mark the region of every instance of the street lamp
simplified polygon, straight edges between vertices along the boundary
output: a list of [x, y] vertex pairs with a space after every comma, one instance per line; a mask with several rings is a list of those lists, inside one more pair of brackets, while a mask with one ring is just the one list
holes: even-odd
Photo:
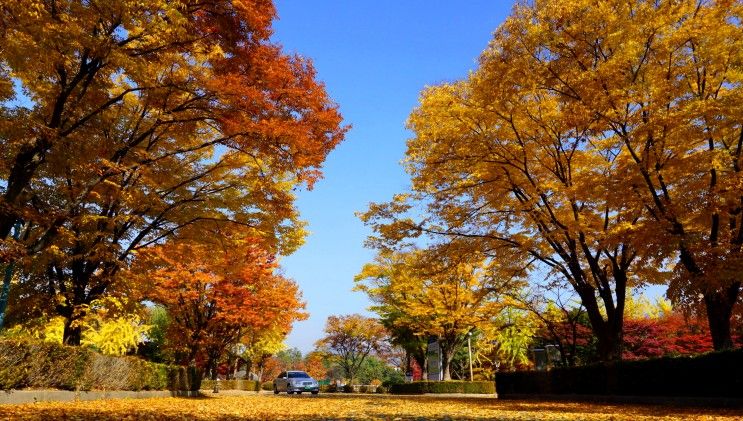
[[473, 381], [472, 357], [471, 348], [471, 340], [470, 342], [471, 335], [471, 331], [467, 333], [468, 352], [469, 358], [469, 373], [470, 375], [468, 380]]

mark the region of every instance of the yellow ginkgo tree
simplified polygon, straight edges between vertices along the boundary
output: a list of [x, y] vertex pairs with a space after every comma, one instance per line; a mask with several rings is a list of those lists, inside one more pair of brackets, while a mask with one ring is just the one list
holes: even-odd
[[375, 304], [372, 308], [394, 327], [403, 328], [424, 339], [435, 338], [440, 348], [444, 380], [451, 380], [450, 366], [456, 352], [466, 340], [467, 334], [491, 324], [508, 303], [504, 293], [517, 286], [521, 281], [510, 278], [499, 278], [494, 267], [495, 263], [481, 255], [463, 257], [449, 245], [424, 249], [417, 249], [406, 252], [381, 252], [374, 263], [366, 264], [356, 279], [358, 289], [367, 293]]
[[579, 298], [588, 315], [601, 360], [621, 359], [625, 301], [630, 289], [647, 284], [667, 284], [674, 302], [700, 306], [707, 315], [715, 349], [731, 347], [730, 319], [740, 295], [743, 254], [743, 136], [742, 5], [740, 1], [543, 0], [517, 5], [481, 56], [478, 69], [463, 80], [427, 88], [408, 122], [415, 135], [409, 140], [406, 162], [413, 189], [384, 204], [375, 204], [361, 217], [376, 230], [370, 242], [376, 247], [400, 248], [420, 237], [453, 239], [471, 243], [474, 250], [507, 248], [524, 260], [535, 277], [569, 286]]

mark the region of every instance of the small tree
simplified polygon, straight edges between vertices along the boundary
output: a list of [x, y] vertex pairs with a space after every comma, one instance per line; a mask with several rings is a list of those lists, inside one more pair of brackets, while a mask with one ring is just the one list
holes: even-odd
[[338, 364], [343, 370], [350, 383], [352, 383], [359, 369], [369, 355], [381, 352], [387, 345], [387, 332], [377, 319], [365, 317], [357, 314], [342, 316], [330, 316], [326, 323], [325, 336], [315, 344], [321, 350], [335, 356]]

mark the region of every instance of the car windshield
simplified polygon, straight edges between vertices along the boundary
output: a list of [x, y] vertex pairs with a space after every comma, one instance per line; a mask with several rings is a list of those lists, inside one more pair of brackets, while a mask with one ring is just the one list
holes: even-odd
[[303, 372], [289, 372], [288, 375], [289, 378], [310, 378], [310, 377], [307, 373]]

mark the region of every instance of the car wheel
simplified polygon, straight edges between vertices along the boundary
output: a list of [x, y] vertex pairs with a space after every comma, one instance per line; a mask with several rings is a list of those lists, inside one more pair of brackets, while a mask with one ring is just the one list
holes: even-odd
[[300, 391], [296, 392], [298, 395], [301, 395], [302, 393], [303, 392]]
[[295, 392], [291, 391], [287, 391], [287, 394], [291, 395], [292, 394]]
[[277, 388], [275, 386], [273, 392], [275, 393], [273, 394], [278, 394], [279, 392]]
[[311, 393], [314, 395], [316, 395], [320, 392], [318, 391], [313, 391]]

